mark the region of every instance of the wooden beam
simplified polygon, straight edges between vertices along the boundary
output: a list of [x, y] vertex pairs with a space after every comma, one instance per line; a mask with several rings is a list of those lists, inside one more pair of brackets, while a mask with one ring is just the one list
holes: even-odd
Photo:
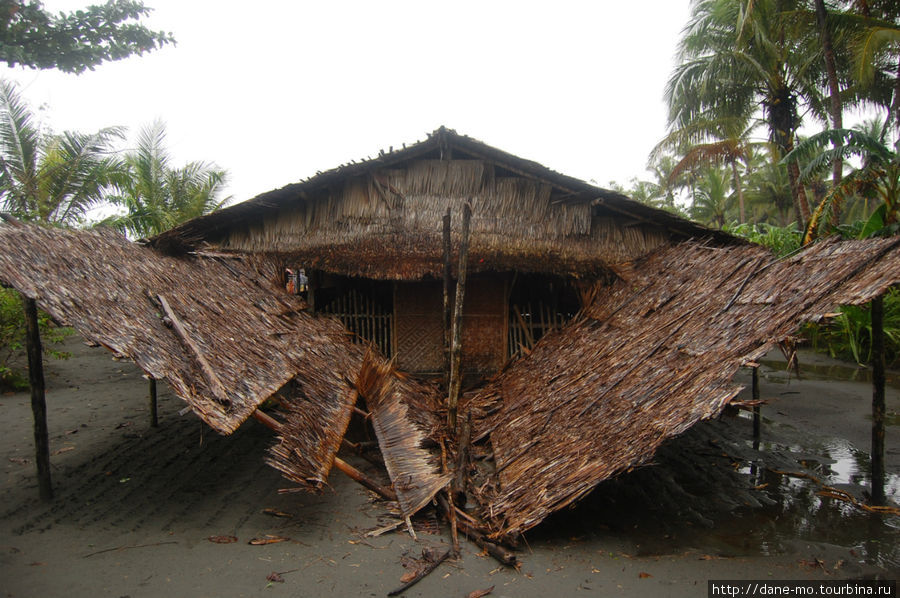
[[459, 256], [459, 265], [452, 324], [452, 329], [448, 407], [448, 423], [451, 434], [457, 435], [457, 407], [461, 386], [460, 362], [461, 358], [461, 337], [463, 314], [463, 306], [465, 293], [469, 242], [469, 233], [471, 217], [471, 206], [468, 202], [463, 205], [463, 215]]
[[885, 479], [884, 449], [885, 429], [885, 360], [883, 318], [883, 296], [872, 299], [871, 308], [873, 388], [872, 413], [872, 445], [871, 450], [872, 486], [871, 490], [872, 502], [876, 505], [885, 505], [885, 493], [884, 489]]
[[194, 356], [201, 369], [214, 396], [220, 404], [227, 407], [231, 405], [226, 389], [206, 358], [201, 349], [191, 337], [188, 331], [173, 310], [164, 296], [160, 294], [158, 298], [162, 308], [172, 327], [183, 344]]
[[452, 283], [451, 262], [451, 209], [448, 207], [445, 215], [442, 220], [443, 228], [443, 321], [444, 344], [444, 380], [449, 386], [450, 372], [451, 328], [451, 310], [450, 291]]
[[41, 500], [50, 500], [53, 496], [50, 467], [49, 437], [46, 412], [45, 389], [45, 380], [43, 370], [42, 348], [38, 323], [37, 307], [34, 300], [23, 295], [26, 329], [26, 347], [29, 365], [29, 379], [31, 390], [31, 402], [34, 424], [35, 460], [39, 486], [39, 492]]
[[[398, 497], [392, 489], [382, 486], [351, 465], [336, 456], [335, 455], [333, 463], [334, 467], [352, 479], [357, 482], [388, 500], [397, 501]], [[253, 417], [276, 433], [281, 434], [283, 428], [282, 424], [261, 410], [258, 409], [253, 412]]]

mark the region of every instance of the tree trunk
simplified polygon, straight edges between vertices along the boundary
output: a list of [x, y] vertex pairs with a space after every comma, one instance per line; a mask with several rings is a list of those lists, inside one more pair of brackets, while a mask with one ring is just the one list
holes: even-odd
[[745, 205], [741, 178], [737, 167], [736, 160], [732, 160], [731, 163], [732, 170], [735, 188], [737, 194], [739, 206], [739, 216], [741, 225], [746, 222]]
[[794, 201], [795, 218], [801, 231], [806, 229], [807, 223], [809, 222], [811, 215], [809, 204], [804, 187], [800, 181], [799, 165], [795, 162], [791, 162], [788, 166], [788, 172], [790, 185]]
[[[827, 26], [827, 12], [823, 0], [815, 0], [817, 22], [821, 37], [830, 98], [829, 111], [833, 129], [843, 128], [842, 117], [842, 104], [840, 98], [840, 89], [836, 71], [835, 60], [830, 31]], [[837, 187], [842, 177], [843, 160], [839, 157], [833, 162], [833, 184]]]

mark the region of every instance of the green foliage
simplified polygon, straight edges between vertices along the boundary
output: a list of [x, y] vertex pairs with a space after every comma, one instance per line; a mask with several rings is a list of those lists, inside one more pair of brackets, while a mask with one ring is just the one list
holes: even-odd
[[71, 13], [52, 14], [45, 10], [41, 2], [36, 0], [0, 0], [0, 60], [11, 66], [21, 65], [26, 67], [40, 69], [56, 68], [65, 72], [78, 73], [91, 69], [104, 62], [118, 60], [133, 55], [139, 55], [175, 42], [170, 33], [150, 30], [137, 22], [152, 10], [139, 1], [125, 0], [111, 0], [101, 5], [93, 5]]
[[81, 223], [87, 210], [103, 201], [107, 191], [123, 170], [121, 162], [114, 156], [113, 142], [122, 138], [123, 130], [118, 128], [107, 128], [92, 134], [65, 132], [59, 135], [45, 134], [15, 84], [0, 79], [0, 209], [11, 213], [21, 219], [46, 223], [72, 225]]
[[[803, 331], [815, 350], [828, 353], [833, 357], [852, 360], [860, 364], [871, 363], [872, 337], [871, 318], [869, 305], [859, 306], [841, 306], [839, 315], [825, 323], [807, 325]], [[889, 367], [900, 366], [900, 289], [892, 288], [884, 297], [884, 313], [885, 357]]]
[[[19, 294], [11, 289], [0, 287], [0, 389], [22, 390], [27, 387], [26, 369], [27, 363], [24, 346], [26, 331], [23, 303]], [[73, 329], [56, 326], [46, 313], [39, 311], [38, 322], [45, 356], [62, 359], [68, 358], [70, 354], [58, 350], [54, 347], [73, 333]]]
[[162, 121], [157, 121], [140, 131], [135, 149], [127, 153], [124, 160], [125, 168], [117, 183], [115, 192], [107, 196], [107, 200], [125, 209], [125, 214], [114, 216], [101, 223], [119, 229], [135, 238], [148, 237], [158, 234], [180, 223], [218, 209], [230, 198], [219, 198], [227, 176], [226, 172], [209, 163], [191, 162], [181, 167], [173, 167], [171, 158], [166, 147], [166, 129]]
[[723, 230], [733, 235], [742, 237], [768, 248], [778, 256], [784, 256], [799, 250], [802, 238], [801, 232], [794, 222], [784, 227], [765, 223], [751, 224], [744, 223], [740, 224], [733, 223], [723, 227]]

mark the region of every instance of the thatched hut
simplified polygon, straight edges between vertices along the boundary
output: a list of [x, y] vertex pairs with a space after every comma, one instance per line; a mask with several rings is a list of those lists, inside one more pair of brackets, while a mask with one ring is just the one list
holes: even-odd
[[[480, 532], [496, 538], [518, 534], [584, 495], [603, 480], [648, 461], [663, 441], [720, 412], [739, 393], [732, 376], [794, 332], [800, 322], [822, 318], [839, 304], [868, 302], [900, 281], [900, 238], [821, 243], [783, 260], [763, 249], [441, 128], [422, 142], [332, 170], [181, 225], [141, 245], [104, 233], [0, 225], [0, 277], [61, 320], [69, 321], [88, 337], [132, 359], [152, 377], [165, 379], [200, 417], [225, 434], [253, 415], [279, 431], [269, 462], [303, 490], [320, 490], [333, 466], [346, 466], [336, 455], [360, 398], [373, 427], [401, 510], [408, 517], [448, 484], [454, 465], [447, 459], [467, 437], [448, 423], [453, 395], [427, 379], [447, 371], [449, 288], [463, 263], [469, 273], [461, 317], [462, 368], [473, 385], [459, 404], [471, 423], [471, 439], [487, 444], [495, 466], [484, 483], [467, 485], [485, 523]], [[309, 282], [305, 297], [290, 297], [279, 273], [304, 271]], [[257, 410], [273, 394], [281, 406], [278, 422]], [[465, 459], [460, 459], [460, 486], [467, 487]], [[471, 226], [465, 227], [464, 206], [471, 206]]]
[[473, 212], [469, 244], [469, 277], [464, 303], [462, 368], [468, 375], [491, 375], [516, 354], [571, 318], [580, 307], [575, 281], [607, 276], [612, 265], [629, 261], [655, 248], [692, 238], [712, 238], [718, 243], [735, 243], [731, 237], [543, 167], [442, 127], [420, 143], [361, 162], [345, 165], [190, 222], [152, 239], [153, 246], [176, 253], [211, 246], [219, 250], [265, 254], [287, 268], [303, 270], [309, 280], [308, 302], [315, 311], [337, 314], [349, 329], [374, 344], [402, 370], [424, 375], [441, 373], [445, 356], [445, 328], [442, 299], [443, 254], [442, 219], [450, 212], [453, 256], [459, 252], [462, 206], [469, 202]]

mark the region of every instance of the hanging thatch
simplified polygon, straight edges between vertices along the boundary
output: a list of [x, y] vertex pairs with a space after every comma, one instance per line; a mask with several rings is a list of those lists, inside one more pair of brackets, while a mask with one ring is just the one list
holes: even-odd
[[231, 433], [265, 400], [300, 372], [303, 376], [309, 393], [323, 400], [336, 400], [351, 387], [340, 375], [326, 375], [335, 363], [335, 352], [352, 356], [352, 346], [339, 322], [306, 314], [302, 300], [282, 292], [272, 281], [278, 274], [264, 263], [248, 258], [197, 257], [171, 258], [140, 246], [111, 231], [75, 231], [20, 225], [1, 225], [0, 230], [0, 279], [32, 298], [57, 319], [78, 329], [84, 336], [132, 360], [152, 377], [166, 380], [175, 393], [186, 401], [199, 416], [221, 433]]
[[440, 450], [433, 439], [441, 440], [445, 435], [440, 418], [442, 395], [435, 385], [413, 379], [401, 374], [379, 356], [369, 353], [364, 362], [357, 381], [359, 393], [365, 398], [383, 457], [403, 514], [410, 516], [429, 503], [436, 493], [448, 484], [451, 475], [441, 473]]
[[900, 238], [854, 242], [823, 242], [781, 262], [761, 247], [712, 247], [691, 243], [668, 247], [618, 271], [621, 277], [614, 285], [598, 285], [583, 314], [560, 331], [544, 337], [529, 355], [518, 360], [469, 400], [478, 436], [489, 435], [496, 463], [495, 481], [482, 496], [484, 517], [492, 520], [497, 534], [518, 533], [535, 525], [552, 512], [578, 499], [604, 479], [647, 461], [664, 439], [680, 434], [698, 421], [717, 415], [740, 390], [730, 382], [740, 366], [758, 358], [803, 322], [819, 318], [839, 304], [863, 303], [900, 281]]
[[[723, 243], [737, 242], [733, 237], [631, 200], [622, 195], [555, 172], [442, 127], [423, 142], [358, 163], [344, 166], [189, 222], [151, 240], [156, 247], [175, 253], [210, 243], [218, 248], [245, 252], [274, 253], [304, 266], [337, 274], [381, 279], [414, 280], [442, 274], [441, 219], [449, 207], [458, 214], [465, 202], [473, 206], [470, 236], [471, 272], [507, 271], [536, 272], [588, 276], [603, 272], [605, 265], [633, 259], [659, 246], [691, 238], [714, 238]], [[460, 218], [452, 222], [454, 243], [458, 243]]]

